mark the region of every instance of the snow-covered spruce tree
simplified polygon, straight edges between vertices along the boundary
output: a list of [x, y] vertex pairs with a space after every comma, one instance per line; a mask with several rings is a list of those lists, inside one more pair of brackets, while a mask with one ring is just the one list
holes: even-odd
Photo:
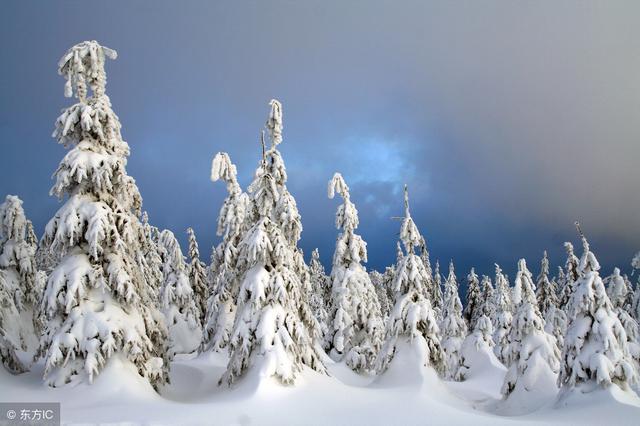
[[191, 353], [198, 347], [201, 337], [201, 332], [195, 296], [188, 275], [188, 268], [179, 244], [173, 233], [168, 230], [163, 230], [159, 236], [159, 242], [162, 261], [163, 282], [160, 293], [161, 306], [169, 329], [170, 343], [170, 350], [172, 355], [183, 353]]
[[430, 301], [433, 309], [440, 309], [441, 305], [441, 301], [437, 297], [438, 293], [435, 287], [435, 282], [433, 276], [433, 271], [431, 265], [429, 252], [427, 246], [426, 241], [423, 236], [420, 245], [420, 257], [424, 263], [427, 277], [427, 281], [425, 283], [425, 288], [427, 292], [427, 297]]
[[379, 302], [373, 285], [362, 263], [367, 261], [366, 242], [355, 232], [359, 223], [357, 208], [350, 199], [349, 188], [340, 173], [335, 173], [328, 186], [328, 197], [333, 200], [336, 192], [343, 198], [343, 203], [338, 208], [336, 215], [336, 228], [342, 231], [337, 239], [331, 274], [332, 290], [329, 330], [326, 349], [332, 358], [337, 361], [345, 360], [348, 366], [359, 373], [371, 370], [373, 362], [382, 342], [383, 326]]
[[564, 289], [566, 282], [566, 276], [562, 267], [558, 265], [558, 270], [557, 274], [555, 278], [558, 307], [562, 308], [562, 301]]
[[490, 276], [483, 275], [481, 283], [482, 293], [482, 314], [487, 316], [490, 319], [494, 318], [496, 309], [495, 304], [495, 299], [493, 286], [491, 280]]
[[440, 273], [439, 261], [436, 261], [436, 264], [434, 272], [434, 285], [433, 289], [434, 293], [434, 297], [432, 301], [432, 305], [438, 321], [440, 323], [442, 319], [442, 307], [443, 303], [442, 282], [442, 276]]
[[536, 297], [539, 309], [545, 321], [545, 331], [555, 337], [558, 348], [561, 349], [564, 341], [564, 335], [566, 331], [566, 315], [563, 310], [558, 307], [558, 300], [555, 280], [549, 280], [549, 262], [547, 253], [545, 250], [541, 263], [541, 268], [540, 273], [537, 278]]
[[442, 334], [442, 344], [445, 360], [445, 364], [444, 377], [449, 380], [463, 380], [461, 368], [462, 363], [461, 348], [464, 340], [467, 334], [467, 325], [462, 316], [462, 306], [458, 292], [458, 286], [453, 261], [451, 261], [449, 267], [449, 274], [445, 283], [444, 301], [443, 308], [443, 317], [441, 326]]
[[521, 299], [516, 308], [510, 333], [510, 345], [507, 359], [508, 369], [502, 389], [503, 398], [508, 398], [514, 393], [537, 391], [544, 392], [549, 389], [555, 389], [559, 367], [559, 359], [560, 353], [553, 336], [544, 331], [544, 321], [540, 314], [534, 291], [534, 285], [531, 274], [528, 270], [524, 259], [520, 259], [518, 263], [518, 272], [514, 284], [521, 289]]
[[221, 381], [231, 385], [249, 369], [257, 370], [262, 378], [275, 376], [279, 381], [286, 384], [293, 383], [304, 364], [320, 372], [326, 371], [320, 356], [319, 327], [308, 305], [307, 282], [301, 281], [299, 271], [305, 263], [300, 264], [301, 254], [296, 246], [302, 227], [293, 198], [286, 189], [286, 171], [277, 146], [282, 140], [282, 112], [280, 102], [271, 100], [271, 112], [267, 123], [272, 145], [264, 154], [249, 190], [252, 195], [257, 219], [246, 233], [239, 246], [239, 257], [247, 268], [240, 287], [237, 311], [230, 341], [230, 359]]
[[612, 304], [613, 309], [625, 330], [629, 352], [634, 361], [634, 365], [636, 368], [636, 374], [640, 373], [638, 369], [640, 365], [640, 343], [638, 339], [639, 328], [638, 323], [625, 308], [627, 304], [628, 288], [623, 276], [620, 273], [620, 269], [616, 267], [613, 273], [603, 281], [606, 286], [607, 293]]
[[381, 315], [384, 324], [385, 323], [389, 315], [391, 308], [391, 301], [389, 298], [387, 289], [385, 287], [384, 275], [379, 272], [373, 269], [369, 274], [370, 279], [374, 287], [380, 305]]
[[320, 327], [320, 331], [323, 338], [327, 335], [328, 329], [328, 315], [327, 310], [330, 305], [330, 287], [328, 278], [325, 273], [324, 267], [320, 261], [319, 251], [316, 247], [312, 252], [309, 268], [311, 287], [311, 291], [309, 297], [309, 306]]
[[556, 289], [552, 287], [552, 284], [549, 278], [549, 262], [547, 252], [545, 249], [541, 263], [541, 268], [536, 283], [536, 297], [539, 309], [543, 313], [547, 312], [551, 305], [556, 306], [557, 302]]
[[583, 253], [578, 266], [579, 279], [575, 282], [569, 311], [571, 314], [562, 355], [559, 384], [565, 393], [580, 385], [585, 390], [593, 389], [597, 385], [606, 388], [614, 384], [626, 390], [636, 379], [636, 374], [628, 348], [626, 331], [615, 313], [599, 273], [600, 266], [595, 256], [591, 251], [587, 240], [576, 222], [583, 244]]
[[495, 264], [495, 281], [494, 302], [496, 311], [493, 323], [494, 329], [494, 351], [497, 357], [503, 364], [507, 365], [508, 361], [509, 345], [509, 332], [511, 327], [513, 307], [510, 290], [508, 282], [499, 265]]
[[249, 217], [253, 215], [251, 201], [248, 195], [242, 191], [237, 179], [237, 169], [226, 153], [217, 153], [212, 161], [211, 178], [213, 182], [220, 180], [225, 181], [228, 194], [221, 207], [217, 223], [217, 235], [223, 239], [214, 249], [211, 256], [211, 263], [208, 274], [209, 286], [209, 298], [207, 302], [206, 316], [201, 351], [218, 351], [226, 347], [228, 343], [235, 316], [238, 295], [243, 273], [247, 266], [239, 263], [239, 247], [244, 234], [248, 228]]
[[482, 296], [478, 277], [473, 267], [467, 277], [468, 283], [466, 297], [466, 304], [463, 311], [463, 315], [469, 326], [470, 331], [475, 329], [475, 323], [477, 319], [482, 313]]
[[633, 317], [634, 289], [632, 284], [627, 274], [623, 274], [623, 278], [627, 292], [625, 300], [623, 304], [623, 308]]
[[67, 201], [47, 224], [42, 245], [59, 259], [49, 275], [42, 306], [48, 320], [38, 353], [45, 356], [45, 379], [52, 387], [71, 382], [92, 382], [113, 356], [118, 355], [127, 359], [136, 366], [140, 375], [148, 379], [155, 388], [168, 381], [168, 365], [165, 346], [166, 328], [153, 300], [144, 271], [145, 265], [139, 263], [143, 232], [139, 218], [142, 201], [134, 180], [125, 173], [129, 147], [120, 135], [120, 124], [105, 93], [106, 77], [104, 69], [105, 58], [116, 58], [116, 52], [90, 40], [74, 46], [59, 61], [59, 73], [66, 78], [65, 96], [77, 96], [78, 102], [65, 110], [58, 118], [53, 136], [62, 144], [70, 149], [55, 172], [56, 182], [50, 193], [61, 198], [67, 194]]
[[461, 351], [462, 363], [459, 375], [464, 379], [469, 378], [475, 374], [485, 372], [490, 366], [503, 368], [493, 352], [494, 343], [493, 340], [493, 328], [490, 319], [485, 314], [481, 314], [476, 321], [474, 330], [464, 340]]
[[190, 285], [193, 291], [196, 306], [198, 310], [198, 316], [200, 327], [204, 327], [206, 318], [207, 303], [209, 295], [209, 291], [204, 263], [200, 259], [199, 248], [195, 234], [190, 226], [187, 230], [189, 246], [189, 263], [187, 268]]
[[420, 361], [421, 366], [429, 367], [440, 373], [443, 368], [443, 354], [440, 342], [440, 335], [436, 317], [429, 301], [425, 296], [426, 271], [423, 261], [415, 253], [415, 247], [419, 245], [422, 238], [410, 214], [408, 192], [405, 184], [404, 198], [405, 206], [405, 213], [400, 232], [400, 238], [406, 250], [396, 267], [393, 285], [395, 300], [394, 306], [387, 321], [385, 341], [377, 359], [377, 371], [381, 373], [387, 370], [399, 350], [408, 346], [413, 348], [423, 357]]
[[632, 260], [631, 265], [634, 269], [634, 273], [638, 273], [638, 281], [634, 293], [631, 297], [632, 298], [631, 307], [631, 315], [636, 321], [640, 322], [640, 252], [638, 252]]
[[580, 277], [578, 269], [579, 269], [579, 260], [575, 254], [573, 244], [565, 241], [564, 246], [567, 253], [567, 258], [565, 264], [565, 276], [564, 285], [562, 289], [562, 294], [558, 305], [565, 311], [567, 317], [571, 317], [572, 313], [569, 311], [572, 305], [571, 300], [575, 288], [576, 282]]
[[[22, 201], [16, 196], [8, 195], [5, 200], [0, 206], [0, 270], [5, 290], [12, 297], [13, 302], [6, 305], [4, 328], [0, 333], [4, 333], [7, 340], [12, 340], [16, 346], [24, 350], [34, 350], [36, 345], [42, 323], [40, 316], [40, 304], [42, 296], [44, 276], [37, 271], [35, 253], [38, 246], [31, 222], [26, 218], [22, 205]], [[23, 319], [9, 320], [11, 311], [15, 310]]]

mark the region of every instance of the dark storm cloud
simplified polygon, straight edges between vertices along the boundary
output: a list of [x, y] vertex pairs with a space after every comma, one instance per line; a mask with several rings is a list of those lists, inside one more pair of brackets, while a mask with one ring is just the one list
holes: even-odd
[[1, 21], [0, 126], [3, 154], [0, 172], [0, 193], [18, 193], [40, 231], [54, 212], [58, 202], [47, 196], [51, 175], [65, 152], [48, 137], [58, 110], [70, 103], [62, 97], [63, 80], [54, 73], [57, 59], [72, 43], [93, 38], [119, 51], [119, 59], [108, 64], [108, 91], [132, 149], [128, 172], [136, 178], [152, 221], [181, 235], [192, 224], [205, 247], [214, 243], [215, 220], [225, 188], [207, 181], [212, 154], [226, 150], [238, 165], [242, 185], [248, 184], [259, 157], [258, 135], [272, 96], [284, 102], [286, 140], [281, 146], [304, 223], [302, 246], [307, 252], [319, 245], [324, 261], [330, 261], [336, 234], [333, 223], [337, 201], [326, 199], [326, 183], [335, 170], [343, 172], [362, 217], [360, 231], [368, 242], [371, 267], [382, 268], [394, 260], [399, 222], [389, 219], [402, 213], [402, 183], [409, 183], [413, 215], [441, 264], [456, 259], [460, 276], [473, 265], [486, 274], [497, 260], [512, 274], [517, 257], [526, 256], [534, 271], [545, 247], [556, 264], [563, 260], [562, 241], [575, 238], [573, 219], [581, 219], [608, 274], [614, 263], [628, 269], [629, 258], [640, 245], [639, 149], [640, 121], [640, 5], [636, 2], [320, 2], [181, 3], [155, 2], [4, 2]]

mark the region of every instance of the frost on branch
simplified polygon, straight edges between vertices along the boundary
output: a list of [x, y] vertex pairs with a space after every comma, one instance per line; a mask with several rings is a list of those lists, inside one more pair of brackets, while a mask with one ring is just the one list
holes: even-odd
[[421, 237], [410, 215], [407, 187], [405, 185], [405, 213], [400, 236], [407, 254], [399, 258], [394, 275], [393, 290], [395, 294], [394, 301], [394, 306], [387, 321], [385, 341], [377, 359], [377, 370], [380, 374], [385, 371], [393, 360], [398, 350], [405, 348], [409, 345], [424, 355], [420, 366], [432, 368], [439, 372], [442, 370], [444, 362], [436, 317], [429, 301], [425, 296], [426, 290], [424, 286], [427, 279], [424, 263], [414, 252], [414, 248], [421, 243]]
[[330, 320], [328, 329], [327, 350], [335, 361], [345, 360], [348, 366], [357, 372], [365, 372], [373, 369], [373, 362], [382, 342], [383, 325], [380, 306], [375, 289], [362, 263], [367, 261], [366, 243], [355, 231], [359, 222], [357, 209], [350, 199], [349, 189], [340, 173], [335, 173], [328, 186], [328, 198], [333, 198], [336, 192], [342, 196], [344, 202], [338, 208], [336, 215], [336, 228], [343, 230], [337, 239], [330, 279], [332, 283]]
[[461, 352], [462, 345], [467, 334], [467, 326], [462, 316], [462, 306], [458, 292], [458, 286], [453, 261], [451, 261], [449, 267], [449, 274], [445, 283], [445, 287], [443, 313], [443, 317], [441, 325], [442, 333], [442, 344], [445, 360], [445, 364], [444, 377], [449, 380], [463, 380], [463, 370], [461, 370], [462, 361]]
[[147, 379], [157, 388], [168, 381], [169, 358], [166, 349], [166, 327], [157, 305], [158, 273], [145, 255], [149, 251], [144, 229], [138, 218], [142, 201], [134, 180], [125, 173], [129, 147], [120, 134], [121, 126], [105, 93], [106, 77], [104, 70], [104, 57], [115, 58], [115, 52], [92, 41], [81, 43], [71, 48], [60, 61], [59, 71], [68, 80], [65, 89], [67, 96], [75, 94], [79, 102], [63, 111], [57, 121], [53, 136], [71, 151], [63, 158], [55, 174], [56, 181], [50, 193], [62, 199], [66, 194], [67, 200], [46, 226], [41, 248], [47, 256], [51, 271], [46, 286], [42, 308], [47, 320], [40, 345], [39, 354], [45, 357], [45, 379], [50, 385], [58, 386], [71, 382], [92, 382], [114, 355], [121, 355], [135, 365], [140, 375]]
[[636, 381], [636, 374], [629, 351], [626, 331], [615, 312], [599, 273], [600, 266], [587, 241], [578, 226], [582, 241], [583, 251], [578, 270], [580, 276], [576, 282], [571, 299], [569, 323], [562, 355], [561, 370], [559, 381], [560, 386], [567, 392], [577, 386], [598, 384], [605, 388], [615, 384], [625, 390]]

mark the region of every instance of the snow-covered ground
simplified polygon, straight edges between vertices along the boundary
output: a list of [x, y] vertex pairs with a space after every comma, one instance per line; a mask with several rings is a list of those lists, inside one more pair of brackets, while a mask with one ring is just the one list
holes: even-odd
[[499, 398], [504, 368], [492, 368], [463, 382], [442, 382], [428, 371], [412, 372], [402, 366], [411, 364], [410, 360], [398, 359], [380, 379], [372, 379], [358, 375], [342, 364], [330, 365], [331, 377], [321, 375], [310, 370], [305, 372], [295, 386], [282, 386], [272, 379], [262, 380], [253, 372], [230, 389], [216, 384], [226, 365], [226, 359], [218, 354], [195, 357], [184, 356], [173, 364], [170, 385], [159, 396], [144, 379], [139, 378], [130, 364], [115, 358], [91, 386], [83, 385], [54, 389], [42, 384], [42, 364], [35, 365], [30, 373], [14, 376], [0, 368], [0, 400], [27, 402], [61, 402], [63, 424], [174, 425], [341, 425], [397, 425], [426, 424], [468, 425], [539, 424], [582, 424], [637, 425], [640, 417], [640, 400], [635, 394], [622, 392], [615, 385], [610, 391], [598, 390], [585, 394], [573, 394], [559, 403], [555, 395], [550, 395], [542, 407], [530, 413], [516, 416], [498, 415], [506, 409]]

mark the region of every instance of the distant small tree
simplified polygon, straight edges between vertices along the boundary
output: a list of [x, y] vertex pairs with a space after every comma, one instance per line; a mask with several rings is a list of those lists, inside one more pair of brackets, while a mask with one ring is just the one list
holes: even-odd
[[470, 273], [467, 277], [467, 283], [466, 304], [463, 311], [463, 315], [469, 326], [469, 330], [473, 330], [475, 327], [475, 323], [477, 319], [482, 313], [482, 296], [478, 277], [473, 267]]
[[496, 263], [495, 268], [495, 282], [496, 284], [494, 293], [496, 312], [494, 322], [494, 333], [493, 337], [495, 345], [494, 350], [496, 356], [503, 364], [508, 365], [509, 343], [509, 333], [512, 321], [512, 314], [513, 308], [509, 284], [500, 267]]
[[449, 267], [449, 274], [445, 283], [442, 327], [442, 346], [444, 353], [445, 364], [444, 377], [450, 380], [463, 380], [461, 368], [462, 363], [461, 348], [464, 340], [467, 334], [467, 326], [462, 316], [462, 305], [459, 298], [457, 281], [453, 261], [451, 261]]
[[490, 276], [483, 275], [481, 283], [482, 293], [482, 314], [487, 316], [490, 319], [494, 318], [496, 309], [495, 304], [495, 299], [493, 286], [491, 280]]
[[573, 313], [569, 311], [572, 305], [571, 300], [575, 288], [576, 282], [580, 277], [578, 269], [579, 260], [574, 253], [574, 248], [571, 242], [565, 242], [564, 246], [567, 253], [567, 258], [565, 264], [565, 276], [564, 285], [562, 291], [562, 295], [559, 302], [559, 306], [565, 311], [567, 317], [571, 317]]
[[196, 237], [193, 229], [189, 227], [187, 230], [189, 245], [189, 263], [187, 267], [189, 281], [193, 292], [196, 307], [198, 310], [198, 318], [201, 329], [206, 323], [206, 319], [207, 301], [209, 297], [209, 291], [204, 263], [200, 259], [199, 249]]
[[323, 337], [327, 335], [328, 331], [328, 315], [327, 310], [330, 305], [330, 285], [323, 266], [320, 260], [318, 248], [312, 250], [312, 256], [310, 261], [309, 268], [311, 287], [311, 291], [309, 299], [309, 306], [319, 324], [321, 333]]
[[385, 322], [389, 315], [391, 307], [391, 302], [389, 298], [387, 289], [385, 288], [385, 284], [384, 275], [379, 272], [373, 269], [369, 274], [372, 283], [375, 289], [380, 305], [383, 322]]
[[162, 308], [169, 330], [171, 342], [170, 347], [172, 354], [185, 353], [190, 353], [197, 349], [201, 338], [201, 330], [195, 296], [188, 277], [188, 272], [180, 246], [173, 233], [167, 229], [160, 232], [159, 241], [163, 263], [163, 283], [160, 295]]

